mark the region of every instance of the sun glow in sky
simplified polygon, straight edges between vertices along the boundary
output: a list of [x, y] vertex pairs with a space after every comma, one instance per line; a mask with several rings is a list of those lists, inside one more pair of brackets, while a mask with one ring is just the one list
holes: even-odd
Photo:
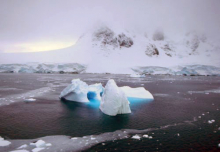
[[64, 42], [58, 41], [60, 42], [54, 42], [45, 41], [41, 42], [35, 42], [23, 43], [15, 44], [12, 46], [7, 47], [4, 51], [4, 53], [24, 52], [35, 52], [48, 51], [60, 49], [66, 48], [71, 46], [75, 44], [74, 42]]

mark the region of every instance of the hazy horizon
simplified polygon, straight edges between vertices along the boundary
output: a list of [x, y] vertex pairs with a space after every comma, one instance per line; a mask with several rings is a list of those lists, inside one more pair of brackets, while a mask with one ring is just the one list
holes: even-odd
[[175, 36], [177, 37], [186, 32], [194, 30], [201, 33], [204, 33], [214, 41], [218, 42], [220, 38], [218, 31], [220, 31], [220, 11], [218, 8], [220, 5], [220, 1], [214, 0], [200, 0], [192, 1], [188, 0], [180, 1], [169, 0], [165, 1], [136, 1], [132, 0], [122, 1], [105, 1], [97, 0], [93, 1], [83, 0], [85, 1], [67, 0], [62, 1], [54, 0], [49, 0], [31, 1], [25, 0], [21, 1], [11, 0], [2, 0], [0, 7], [0, 18], [1, 22], [0, 29], [0, 53], [5, 52], [33, 52], [53, 50], [64, 48], [75, 44], [78, 38], [89, 29], [94, 28], [97, 24], [101, 23], [120, 29], [131, 29], [138, 33], [151, 32], [158, 28], [162, 28], [167, 36]]

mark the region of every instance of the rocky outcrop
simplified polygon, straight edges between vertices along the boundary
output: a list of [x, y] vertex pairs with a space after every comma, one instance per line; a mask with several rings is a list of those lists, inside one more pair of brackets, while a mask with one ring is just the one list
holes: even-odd
[[155, 56], [159, 55], [159, 51], [158, 50], [154, 44], [149, 44], [147, 47], [146, 52], [145, 50], [145, 54], [151, 57], [151, 56]]
[[101, 46], [105, 46], [109, 45], [115, 47], [113, 48], [120, 47], [124, 47], [128, 48], [132, 46], [133, 44], [133, 40], [125, 34], [123, 33], [122, 33], [117, 36], [115, 34], [112, 30], [107, 27], [103, 27], [101, 28], [94, 33], [94, 40], [99, 41], [101, 42]]

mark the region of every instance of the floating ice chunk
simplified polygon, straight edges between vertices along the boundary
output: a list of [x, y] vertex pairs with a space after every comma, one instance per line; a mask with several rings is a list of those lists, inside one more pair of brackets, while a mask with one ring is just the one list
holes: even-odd
[[27, 144], [23, 144], [25, 145], [22, 145], [16, 149], [22, 149], [27, 147]]
[[142, 75], [138, 74], [131, 74], [130, 77], [139, 78], [137, 77], [142, 78], [146, 76], [143, 74]]
[[28, 98], [30, 99], [24, 99], [24, 102], [33, 102], [37, 100], [33, 98]]
[[46, 142], [42, 140], [38, 140], [35, 144], [35, 145], [37, 148], [41, 148], [46, 147]]
[[61, 98], [65, 98], [67, 100], [81, 102], [89, 102], [88, 98], [87, 97], [88, 89], [88, 85], [84, 82], [79, 79], [73, 79], [71, 84], [70, 84], [61, 92], [60, 97]]
[[104, 90], [104, 89], [101, 83], [97, 83], [95, 84], [89, 85], [89, 90], [87, 95], [88, 97], [88, 99], [96, 99], [101, 100], [101, 96]]
[[12, 152], [30, 152], [27, 150], [12, 150], [14, 151], [9, 151]]
[[144, 138], [148, 138], [150, 136], [146, 135], [143, 135]]
[[149, 139], [152, 139], [154, 137], [150, 136], [149, 135]]
[[119, 88], [122, 89], [122, 90], [128, 98], [136, 98], [147, 99], [151, 99], [153, 100], [154, 99], [153, 95], [148, 91], [144, 89], [146, 88], [141, 87], [137, 88], [132, 88], [128, 86], [124, 86]]
[[33, 151], [31, 152], [38, 152], [46, 148], [35, 148], [31, 150]]
[[140, 139], [142, 138], [138, 135], [135, 135], [130, 138], [135, 139], [141, 140]]
[[220, 147], [220, 143], [219, 142], [218, 147]]
[[[44, 148], [48, 146], [52, 146], [52, 144], [50, 143], [46, 143], [46, 142], [42, 140], [39, 140], [35, 143], [30, 143], [30, 145], [35, 146], [37, 147], [35, 148], [37, 151], [39, 149], [36, 149], [37, 148]], [[41, 150], [42, 150], [43, 149], [41, 149]]]
[[110, 79], [107, 83], [105, 87], [105, 89], [102, 98], [100, 106], [100, 110], [104, 113], [111, 116], [114, 116], [118, 114], [122, 114], [131, 113], [131, 111], [129, 105], [129, 101], [128, 101], [126, 96], [124, 92], [118, 87], [113, 79]]
[[74, 138], [70, 138], [73, 140], [79, 139], [76, 137], [72, 137]]
[[11, 142], [10, 141], [4, 140], [5, 139], [0, 136], [0, 146], [7, 146], [11, 144]]
[[208, 123], [211, 124], [215, 122], [215, 120], [208, 120]]

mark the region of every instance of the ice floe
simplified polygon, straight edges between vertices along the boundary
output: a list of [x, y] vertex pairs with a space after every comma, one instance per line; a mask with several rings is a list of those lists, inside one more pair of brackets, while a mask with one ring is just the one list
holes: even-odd
[[146, 76], [143, 74], [131, 74], [130, 77], [137, 78], [144, 78]]
[[207, 76], [208, 75], [220, 75], [220, 68], [215, 66], [205, 65], [183, 65], [185, 66], [169, 67], [161, 67], [157, 66], [135, 67], [131, 68], [133, 71], [139, 74], [149, 74], [154, 75], [158, 74], [167, 75], [185, 75], [190, 76], [203, 75]]
[[215, 120], [208, 120], [208, 123], [211, 124], [215, 122]]
[[27, 150], [12, 150], [14, 151], [9, 151], [12, 152], [30, 152]]
[[33, 102], [37, 100], [33, 98], [27, 98], [29, 99], [24, 99], [24, 102]]
[[10, 141], [4, 140], [5, 139], [0, 136], [0, 146], [7, 146], [11, 144], [11, 142]]
[[130, 138], [140, 140], [142, 138], [138, 135], [135, 135]]

